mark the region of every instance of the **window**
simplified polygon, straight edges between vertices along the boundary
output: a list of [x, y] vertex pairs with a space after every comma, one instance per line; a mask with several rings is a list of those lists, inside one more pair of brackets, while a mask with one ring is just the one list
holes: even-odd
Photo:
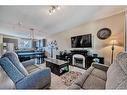
[[32, 40], [30, 39], [19, 39], [18, 43], [18, 47], [19, 49], [23, 49], [32, 48]]

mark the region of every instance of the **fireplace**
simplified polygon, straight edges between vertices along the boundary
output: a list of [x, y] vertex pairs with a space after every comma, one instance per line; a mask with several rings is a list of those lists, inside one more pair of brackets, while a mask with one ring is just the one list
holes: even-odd
[[85, 57], [83, 55], [79, 54], [74, 54], [73, 57], [73, 63], [72, 64], [79, 67], [85, 68]]

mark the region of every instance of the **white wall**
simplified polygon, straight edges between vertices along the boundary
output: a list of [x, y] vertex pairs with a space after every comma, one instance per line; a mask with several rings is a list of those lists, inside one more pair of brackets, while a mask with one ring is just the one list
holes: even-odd
[[[47, 36], [46, 38], [47, 38], [49, 42], [53, 40], [56, 40], [58, 44], [59, 50], [68, 50], [72, 49], [71, 46], [71, 37], [74, 36], [80, 35], [89, 34], [91, 33], [93, 36], [93, 47], [89, 49], [87, 50], [89, 50], [93, 53], [98, 53], [100, 57], [101, 56], [105, 58], [105, 64], [110, 64], [111, 56], [111, 46], [108, 45], [111, 40], [114, 39], [118, 40], [118, 41], [120, 44], [120, 46], [115, 47], [115, 54], [114, 54], [116, 57], [116, 54], [124, 50], [123, 48], [124, 46], [124, 26], [125, 14], [123, 13], [116, 15], [102, 19], [96, 21], [90, 22], [86, 24], [81, 25], [70, 30], [69, 30], [62, 32]], [[106, 28], [104, 27], [110, 28], [112, 31], [112, 36], [105, 40], [102, 40], [98, 39], [96, 35], [98, 30], [102, 29], [100, 28]]]

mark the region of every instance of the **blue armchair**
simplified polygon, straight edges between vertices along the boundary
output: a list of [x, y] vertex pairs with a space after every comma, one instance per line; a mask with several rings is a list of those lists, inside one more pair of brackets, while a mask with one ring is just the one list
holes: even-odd
[[[17, 89], [40, 89], [44, 88], [45, 89], [50, 87], [51, 81], [51, 72], [49, 68], [43, 68], [43, 69], [36, 67], [36, 70], [34, 67], [35, 71], [34, 69], [33, 72], [31, 70], [30, 74], [27, 70], [22, 64], [19, 60], [17, 55], [15, 54], [17, 53], [12, 52], [8, 52], [4, 54], [0, 60], [0, 64], [1, 66], [13, 82], [14, 82], [16, 90]], [[27, 61], [25, 64], [28, 63]]]

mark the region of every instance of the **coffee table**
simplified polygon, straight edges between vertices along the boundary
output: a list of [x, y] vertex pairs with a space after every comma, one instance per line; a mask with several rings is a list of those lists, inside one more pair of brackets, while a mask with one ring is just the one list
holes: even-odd
[[46, 63], [46, 67], [49, 67], [51, 70], [51, 72], [59, 76], [63, 74], [64, 74], [64, 73], [69, 71], [69, 63], [66, 61], [61, 60], [57, 59], [47, 58], [45, 59]]

